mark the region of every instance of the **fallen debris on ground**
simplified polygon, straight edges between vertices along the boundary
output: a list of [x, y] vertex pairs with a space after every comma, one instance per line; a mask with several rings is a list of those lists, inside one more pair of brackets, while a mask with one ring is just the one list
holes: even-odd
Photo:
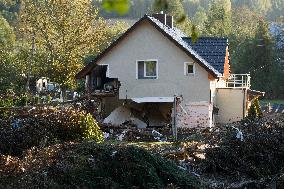
[[83, 143], [67, 143], [54, 145], [39, 151], [35, 150], [29, 150], [25, 158], [21, 159], [5, 156], [1, 156], [0, 161], [0, 179], [1, 187], [10, 188], [103, 188], [158, 188], [187, 188], [196, 189], [202, 187], [195, 176], [187, 173], [171, 161], [149, 152], [141, 148], [130, 146], [99, 145], [92, 142], [85, 142]]

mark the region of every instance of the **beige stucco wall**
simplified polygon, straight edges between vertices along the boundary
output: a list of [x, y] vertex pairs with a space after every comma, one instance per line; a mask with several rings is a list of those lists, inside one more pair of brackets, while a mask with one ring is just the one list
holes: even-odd
[[[111, 78], [117, 78], [121, 83], [119, 94], [120, 99], [139, 97], [167, 97], [177, 95], [183, 95], [183, 102], [190, 102], [209, 101], [210, 91], [210, 84], [207, 71], [197, 64], [195, 66], [195, 76], [184, 76], [184, 62], [192, 61], [192, 59], [176, 46], [168, 39], [159, 32], [146, 21], [132, 32], [120, 43], [106, 56], [99, 61], [98, 64], [109, 64], [109, 73]], [[151, 80], [147, 79], [136, 79], [136, 60], [143, 60], [146, 59], [158, 59], [158, 79]]]
[[216, 104], [219, 109], [218, 115], [214, 118], [216, 118], [216, 122], [223, 123], [228, 123], [236, 121], [240, 121], [243, 117], [243, 111], [244, 99], [246, 99], [246, 90], [242, 89], [232, 88], [227, 88], [223, 89], [217, 89], [216, 92]]

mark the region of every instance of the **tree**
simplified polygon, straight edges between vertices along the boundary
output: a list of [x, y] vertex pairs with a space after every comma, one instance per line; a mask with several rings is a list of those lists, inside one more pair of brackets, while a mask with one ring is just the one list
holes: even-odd
[[252, 63], [249, 68], [251, 72], [252, 77], [253, 81], [253, 86], [256, 89], [262, 90], [266, 91], [269, 87], [269, 76], [272, 74], [271, 69], [273, 65], [272, 63], [273, 61], [273, 53], [272, 49], [273, 47], [272, 38], [269, 31], [268, 24], [261, 18], [259, 20], [257, 29], [253, 45], [254, 45], [254, 58]]
[[207, 35], [212, 36], [229, 36], [231, 33], [232, 28], [231, 13], [231, 1], [229, 0], [215, 0], [217, 1], [212, 1], [210, 7], [208, 14], [208, 18], [205, 24], [206, 32]]
[[273, 1], [276, 1], [274, 0], [232, 0], [234, 7], [239, 7], [246, 6], [253, 10], [253, 11], [257, 12], [262, 15], [265, 16], [268, 11], [271, 10], [272, 4]]
[[55, 0], [44, 1], [40, 0], [36, 1], [32, 0], [27, 0], [22, 3], [21, 18], [21, 29], [28, 36], [34, 36], [37, 49], [43, 49], [46, 53], [48, 59], [46, 62], [42, 62], [42, 66], [47, 70], [43, 73], [56, 82], [60, 84], [63, 91], [68, 88], [73, 88], [76, 86], [75, 75], [83, 67], [83, 57], [90, 54], [96, 54], [100, 51], [100, 47], [107, 39], [106, 34], [107, 30], [106, 22], [102, 19], [97, 17], [98, 12], [96, 8], [92, 5], [90, 0], [76, 0], [72, 1], [64, 0], [59, 1]]
[[5, 18], [0, 15], [0, 51], [4, 51], [2, 50], [9, 48], [7, 47], [12, 47], [15, 42], [15, 37], [16, 39], [13, 29], [6, 20]]
[[273, 0], [272, 2], [271, 0], [272, 6], [272, 7], [270, 11], [268, 12], [268, 16], [271, 20], [275, 20], [274, 21], [282, 16], [283, 16], [284, 8], [284, 0]]
[[20, 4], [20, 0], [0, 0], [0, 15], [2, 15], [11, 25], [16, 26], [18, 13], [19, 8]]
[[258, 22], [260, 15], [259, 15], [255, 12], [249, 8], [245, 6], [242, 7], [238, 7], [233, 9], [232, 20], [232, 33], [230, 36], [230, 55], [231, 59], [232, 71], [235, 73], [244, 73], [248, 72], [248, 64], [247, 62], [253, 59], [252, 57], [253, 55], [251, 51], [255, 48], [252, 45], [256, 32], [258, 26]]
[[248, 111], [248, 118], [253, 120], [259, 118], [261, 118], [263, 115], [259, 102], [258, 97], [257, 97], [253, 99], [250, 107]]
[[206, 12], [206, 11], [203, 7], [199, 6], [197, 9], [197, 11], [194, 16], [193, 20], [195, 25], [197, 26], [198, 30], [202, 33], [205, 29], [205, 22], [206, 22], [208, 18]]
[[0, 94], [5, 92], [10, 89], [12, 89], [16, 82], [15, 74], [17, 70], [17, 69], [13, 63], [14, 58], [12, 53], [10, 52], [14, 46], [15, 40], [15, 35], [13, 29], [6, 20], [7, 19], [3, 18], [0, 14], [0, 66], [1, 70], [0, 75]]

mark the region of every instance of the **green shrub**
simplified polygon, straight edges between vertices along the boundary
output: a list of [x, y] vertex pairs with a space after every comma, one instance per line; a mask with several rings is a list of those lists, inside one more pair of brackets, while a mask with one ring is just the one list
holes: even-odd
[[97, 122], [96, 121], [92, 116], [91, 114], [86, 114], [88, 115], [82, 114], [80, 116], [80, 127], [83, 139], [91, 139], [96, 141], [97, 142], [102, 142], [104, 138], [103, 134], [99, 127]]
[[36, 96], [32, 99], [34, 100], [34, 104], [37, 105], [40, 103], [40, 97], [38, 96]]
[[254, 119], [261, 118], [263, 115], [263, 113], [262, 113], [258, 98], [257, 98], [253, 99], [253, 100], [248, 112], [248, 118], [250, 119]]
[[20, 98], [18, 105], [21, 106], [27, 106], [28, 104], [28, 96], [26, 95], [22, 95]]
[[72, 141], [80, 141], [84, 139], [91, 139], [97, 142], [103, 141], [103, 136], [98, 125], [91, 115], [71, 108], [59, 109], [50, 109], [44, 110], [39, 108], [31, 110], [27, 108], [26, 110], [17, 110], [20, 112], [8, 112], [8, 116], [4, 116], [0, 114], [0, 154], [7, 154], [19, 156], [23, 153], [23, 151], [32, 147], [44, 147], [57, 142]]
[[46, 100], [47, 103], [51, 103], [52, 99], [51, 95], [47, 95]]
[[8, 97], [8, 98], [2, 100], [2, 107], [7, 107], [5, 108], [13, 107], [15, 104], [14, 99], [12, 97]]
[[4, 99], [0, 98], [0, 107], [5, 107], [5, 103]]

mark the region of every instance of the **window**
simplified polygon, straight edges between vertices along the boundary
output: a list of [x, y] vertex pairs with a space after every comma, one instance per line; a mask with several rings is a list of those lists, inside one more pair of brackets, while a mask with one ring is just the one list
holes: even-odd
[[104, 73], [105, 71], [105, 76], [108, 77], [109, 77], [109, 65], [107, 64], [101, 64], [98, 66], [102, 66], [103, 70]]
[[187, 75], [194, 75], [195, 73], [195, 67], [194, 63], [190, 62], [185, 62], [184, 65], [184, 74]]
[[136, 73], [137, 79], [157, 79], [158, 76], [157, 71], [158, 73], [157, 60], [141, 60], [137, 61], [137, 71]]

